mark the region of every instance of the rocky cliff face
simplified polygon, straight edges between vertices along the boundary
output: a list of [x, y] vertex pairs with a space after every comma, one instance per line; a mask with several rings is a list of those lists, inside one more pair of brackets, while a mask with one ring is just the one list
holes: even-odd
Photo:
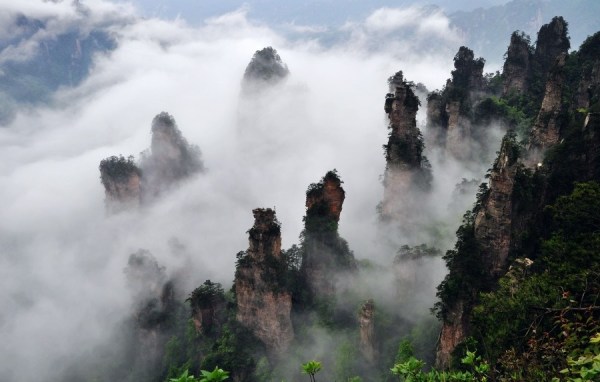
[[290, 316], [292, 305], [291, 294], [284, 288], [285, 264], [281, 255], [281, 241], [280, 226], [272, 209], [253, 209], [255, 223], [249, 231], [249, 247], [246, 252], [238, 256], [238, 264], [235, 277], [235, 290], [237, 302], [237, 320], [265, 344], [269, 352], [274, 355], [287, 349], [292, 341], [294, 334]]
[[166, 112], [162, 112], [153, 119], [151, 148], [143, 154], [138, 166], [133, 157], [113, 156], [101, 161], [100, 165], [101, 181], [105, 189], [107, 211], [110, 213], [115, 213], [126, 209], [138, 207], [141, 203], [149, 202], [165, 191], [194, 175], [205, 171], [199, 148], [188, 143], [177, 126], [173, 117]]
[[534, 54], [536, 62], [540, 65], [541, 72], [546, 73], [553, 67], [556, 59], [559, 55], [567, 53], [570, 47], [570, 43], [567, 30], [568, 30], [566, 21], [562, 17], [558, 16], [553, 18], [549, 24], [546, 24], [541, 27], [538, 33], [535, 52]]
[[565, 75], [564, 68], [567, 57], [565, 53], [561, 53], [556, 59], [554, 65], [548, 75], [543, 99], [541, 107], [531, 132], [529, 140], [530, 161], [534, 164], [542, 160], [544, 151], [558, 142], [560, 134], [560, 118], [563, 111], [562, 106], [563, 88], [565, 84]]
[[138, 207], [141, 200], [141, 171], [134, 161], [132, 157], [127, 158], [114, 156], [101, 161], [99, 168], [101, 176], [101, 181], [105, 189], [105, 202], [108, 213], [115, 213], [125, 209]]
[[[562, 18], [554, 18], [551, 23], [542, 27], [538, 36], [538, 44], [532, 65], [533, 74], [531, 80], [546, 78], [544, 95], [526, 147], [520, 147], [513, 135], [505, 137], [500, 152], [489, 175], [489, 186], [480, 191], [478, 203], [473, 211], [473, 221], [465, 224], [459, 231], [459, 241], [449, 263], [450, 273], [438, 290], [441, 296], [453, 288], [446, 281], [459, 282], [459, 290], [450, 292], [449, 303], [443, 313], [443, 326], [437, 353], [438, 366], [447, 367], [453, 350], [470, 334], [470, 317], [480, 292], [491, 290], [500, 277], [507, 273], [511, 253], [516, 253], [523, 244], [523, 233], [532, 224], [543, 226], [542, 207], [549, 204], [561, 193], [570, 188], [573, 182], [593, 179], [600, 175], [598, 138], [593, 126], [597, 126], [597, 116], [590, 112], [584, 120], [580, 112], [575, 110], [574, 105], [582, 105], [586, 108], [590, 105], [580, 90], [587, 85], [589, 89], [598, 89], [593, 75], [600, 50], [590, 49], [596, 52], [588, 59], [581, 59], [581, 52], [569, 57], [565, 51], [569, 45], [566, 36], [566, 24]], [[536, 98], [534, 86], [527, 86], [524, 94], [531, 98]], [[544, 158], [544, 154], [551, 147], [555, 152], [552, 158]], [[542, 72], [544, 65], [548, 67], [547, 72]], [[592, 90], [587, 94], [598, 94]], [[553, 66], [548, 66], [551, 58]]]
[[511, 36], [511, 38], [503, 68], [503, 95], [505, 96], [512, 92], [521, 94], [527, 91], [529, 74], [530, 74], [530, 63], [532, 54], [529, 37], [520, 32], [514, 32]]
[[460, 160], [470, 159], [474, 154], [471, 147], [474, 140], [470, 111], [476, 102], [482, 98], [486, 91], [486, 83], [483, 77], [484, 60], [480, 58], [475, 59], [473, 51], [463, 45], [454, 58], [454, 69], [452, 73], [452, 79], [447, 82], [446, 86], [442, 92], [434, 92], [428, 96], [427, 130], [428, 132], [427, 141], [441, 146], [447, 153]]
[[245, 71], [242, 82], [242, 92], [246, 94], [262, 90], [266, 86], [271, 86], [284, 80], [289, 74], [289, 70], [275, 49], [271, 47], [267, 47], [260, 50], [256, 51]]
[[199, 148], [188, 143], [177, 126], [174, 117], [163, 111], [153, 119], [151, 129], [152, 135], [150, 151], [143, 153], [140, 165], [144, 174], [143, 181], [144, 197], [150, 199], [194, 174], [204, 172], [204, 167]]
[[131, 369], [137, 374], [145, 376], [155, 375], [160, 369], [166, 343], [169, 337], [172, 328], [176, 302], [174, 285], [167, 277], [164, 267], [160, 266], [151, 253], [145, 250], [140, 250], [130, 255], [125, 272], [127, 283], [135, 305], [133, 315], [136, 346], [132, 346], [134, 353], [134, 364]]
[[335, 287], [338, 273], [346, 271], [352, 271], [356, 269], [356, 264], [353, 253], [349, 250], [347, 242], [338, 235], [338, 225], [343, 202], [345, 197], [345, 191], [341, 186], [342, 182], [335, 171], [330, 171], [322, 178], [320, 182], [311, 184], [306, 192], [306, 209], [304, 236], [304, 251], [301, 271], [305, 278], [314, 296], [329, 297], [335, 295]]
[[575, 103], [575, 109], [586, 108], [593, 108], [592, 112], [598, 112], [598, 103], [600, 100], [600, 60], [597, 53], [598, 47], [600, 44], [600, 31], [585, 40], [578, 52], [578, 58], [582, 63], [583, 69], [581, 78], [577, 88]]
[[375, 340], [375, 321], [374, 312], [375, 308], [373, 300], [367, 300], [362, 306], [359, 312], [358, 317], [360, 329], [360, 351], [368, 362], [373, 363], [376, 359], [377, 354]]
[[333, 173], [328, 173], [317, 187], [312, 188], [307, 194], [306, 199], [306, 207], [307, 211], [317, 211], [322, 219], [337, 223], [339, 222], [340, 216], [345, 198], [345, 192], [341, 185], [341, 180]]
[[499, 154], [490, 174], [488, 187], [489, 191], [482, 201], [482, 205], [476, 214], [474, 224], [475, 239], [479, 242], [483, 267], [491, 278], [496, 278], [504, 273], [511, 243], [511, 230], [513, 210], [512, 205], [512, 197], [515, 177], [519, 164], [517, 160], [519, 148], [511, 137], [506, 137], [503, 141]]
[[404, 80], [401, 70], [388, 80], [390, 88], [386, 97], [384, 109], [388, 117], [390, 130], [388, 142], [384, 147], [386, 156], [386, 168], [384, 176], [384, 194], [380, 212], [382, 220], [395, 220], [412, 219], [406, 215], [409, 206], [414, 202], [415, 193], [420, 194], [428, 189], [431, 175], [427, 160], [423, 155], [423, 140], [420, 131], [417, 127], [416, 116], [419, 106], [419, 101], [413, 90], [413, 84]]
[[225, 321], [225, 315], [226, 303], [222, 286], [218, 283], [214, 283], [207, 279], [203, 285], [194, 290], [188, 299], [190, 303], [192, 320], [197, 333], [206, 335], [217, 331]]
[[506, 272], [509, 253], [513, 249], [516, 221], [524, 217], [515, 216], [515, 209], [513, 203], [514, 196], [515, 176], [521, 165], [519, 161], [519, 147], [513, 135], [507, 135], [503, 140], [500, 151], [489, 175], [489, 185], [480, 195], [480, 199], [475, 209], [472, 225], [462, 226], [467, 232], [462, 234], [463, 248], [458, 247], [455, 256], [467, 258], [453, 260], [450, 266], [450, 273], [446, 280], [453, 275], [468, 273], [473, 274], [475, 279], [470, 283], [457, 286], [462, 290], [453, 292], [461, 295], [446, 306], [436, 357], [436, 366], [444, 368], [449, 366], [452, 352], [470, 333], [470, 314], [478, 293], [500, 277]]

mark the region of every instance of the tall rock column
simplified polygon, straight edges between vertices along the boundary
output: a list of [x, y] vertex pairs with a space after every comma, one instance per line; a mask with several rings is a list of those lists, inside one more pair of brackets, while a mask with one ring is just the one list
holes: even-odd
[[388, 142], [384, 147], [386, 158], [386, 168], [384, 176], [384, 195], [380, 209], [381, 217], [384, 221], [389, 220], [403, 221], [407, 223], [415, 217], [407, 215], [416, 198], [429, 188], [431, 175], [427, 160], [423, 155], [423, 141], [421, 133], [417, 127], [416, 116], [419, 106], [419, 101], [412, 88], [413, 84], [404, 80], [401, 70], [389, 79], [390, 91], [387, 95], [384, 109], [388, 117], [390, 130]]
[[291, 294], [285, 289], [285, 279], [286, 265], [281, 254], [281, 240], [280, 225], [276, 218], [274, 209], [253, 209], [255, 221], [253, 226], [249, 231], [249, 247], [246, 252], [238, 255], [238, 263], [235, 276], [235, 290], [237, 302], [237, 320], [248, 329], [265, 344], [269, 353], [274, 354], [285, 351], [289, 346], [294, 337], [294, 333], [290, 316], [292, 304]]
[[489, 180], [488, 193], [482, 202], [482, 206], [475, 215], [474, 228], [475, 238], [479, 243], [482, 256], [483, 268], [490, 278], [499, 278], [506, 270], [506, 264], [511, 244], [512, 212], [512, 198], [516, 172], [518, 167], [518, 147], [512, 137], [504, 137], [500, 151], [491, 171]]
[[470, 112], [476, 102], [485, 96], [486, 89], [486, 83], [483, 77], [483, 72], [485, 60], [481, 58], [476, 59], [472, 50], [462, 45], [454, 58], [454, 69], [452, 73], [452, 78], [448, 80], [443, 91], [431, 93], [428, 97], [427, 141], [436, 143], [443, 147], [447, 153], [460, 160], [466, 160], [477, 157], [478, 153], [474, 152], [472, 148], [485, 143], [481, 138], [474, 144], [478, 135], [473, 129]]
[[349, 250], [347, 242], [339, 236], [338, 225], [346, 191], [341, 187], [342, 182], [335, 170], [327, 173], [320, 182], [311, 184], [306, 193], [306, 209], [304, 236], [304, 250], [301, 270], [313, 295], [324, 297], [332, 297], [335, 293], [335, 287], [338, 273], [357, 269], [353, 253]]
[[[507, 268], [507, 259], [511, 247], [513, 224], [513, 192], [516, 172], [519, 166], [518, 158], [519, 152], [514, 136], [508, 134], [503, 140], [501, 149], [491, 171], [488, 189], [479, 201], [479, 205], [474, 211], [474, 219], [471, 225], [463, 225], [459, 231], [463, 230], [461, 246], [457, 246], [453, 256], [454, 258], [449, 264], [449, 272], [442, 286], [450, 280], [450, 284], [458, 281], [458, 297], [445, 296], [452, 301], [444, 301], [443, 323], [436, 355], [436, 366], [443, 368], [448, 368], [453, 350], [470, 334], [470, 315], [478, 293], [489, 286], [490, 282], [502, 276]], [[468, 279], [464, 274], [474, 275]], [[443, 296], [444, 287], [439, 290]]]
[[566, 22], [560, 15], [552, 19], [550, 23], [543, 25], [540, 29], [538, 33], [534, 58], [542, 73], [547, 73], [554, 65], [556, 59], [559, 55], [567, 53], [570, 47], [570, 43], [568, 35], [568, 27]]
[[169, 113], [162, 112], [153, 118], [151, 130], [152, 134], [150, 151], [143, 153], [140, 166], [144, 172], [143, 185], [145, 198], [150, 200], [171, 187], [197, 173], [201, 173], [205, 171], [204, 165], [201, 159], [200, 149], [194, 145], [190, 145], [183, 136], [174, 119]]
[[375, 308], [373, 300], [367, 300], [362, 306], [359, 312], [360, 338], [360, 350], [364, 357], [371, 363], [375, 361], [377, 354], [375, 343], [375, 318], [374, 312]]
[[135, 208], [139, 206], [141, 199], [141, 178], [142, 172], [136, 164], [132, 157], [126, 158], [122, 156], [112, 156], [101, 161], [99, 168], [101, 176], [101, 182], [105, 189], [105, 202], [107, 210], [110, 214], [115, 213], [130, 208]]
[[503, 69], [503, 95], [505, 96], [512, 92], [521, 94], [527, 91], [531, 57], [532, 55], [529, 37], [524, 34], [515, 31], [511, 36], [510, 44], [507, 51]]
[[546, 84], [544, 96], [541, 107], [531, 132], [528, 149], [529, 150], [530, 162], [534, 164], [541, 161], [545, 150], [551, 146], [555, 145], [559, 140], [561, 125], [560, 117], [563, 110], [562, 105], [563, 89], [565, 85], [565, 77], [564, 68], [566, 61], [566, 54], [564, 53], [556, 58], [555, 64], [548, 76]]

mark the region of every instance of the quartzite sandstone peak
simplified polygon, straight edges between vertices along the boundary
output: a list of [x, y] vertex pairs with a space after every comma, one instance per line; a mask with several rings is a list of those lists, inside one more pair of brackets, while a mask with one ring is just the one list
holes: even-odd
[[243, 77], [242, 86], [243, 92], [247, 93], [259, 91], [265, 86], [274, 85], [284, 80], [289, 74], [289, 70], [287, 66], [283, 61], [275, 49], [271, 47], [267, 47], [260, 50], [256, 51], [246, 69]]
[[286, 269], [281, 252], [281, 240], [280, 225], [276, 218], [274, 210], [258, 208], [253, 210], [255, 221], [253, 226], [249, 231], [249, 247], [246, 252], [238, 255], [238, 262], [235, 278], [235, 289], [237, 304], [237, 321], [247, 328], [266, 345], [268, 351], [273, 355], [286, 351], [294, 337], [294, 333], [291, 320], [292, 297], [282, 284], [281, 279]]
[[[531, 70], [538, 70], [531, 78], [545, 78], [545, 90], [538, 114], [532, 127], [527, 149], [523, 149], [516, 141], [514, 134], [506, 136], [489, 176], [489, 186], [481, 192], [471, 225], [463, 225], [462, 229], [474, 238], [469, 251], [476, 256], [478, 275], [474, 285], [462, 285], [460, 294], [447, 305], [443, 315], [443, 325], [437, 352], [437, 365], [448, 368], [452, 352], [470, 333], [470, 323], [473, 307], [477, 302], [477, 295], [490, 289], [509, 269], [510, 253], [518, 249], [521, 244], [526, 227], [533, 222], [542, 219], [540, 210], [557, 196], [553, 185], [563, 185], [567, 182], [586, 181], [600, 175], [598, 162], [600, 158], [595, 130], [597, 126], [597, 115], [586, 110], [592, 106], [585, 96], [580, 97], [583, 82], [588, 88], [589, 100], [598, 99], [597, 82], [591, 74], [600, 57], [599, 49], [585, 59], [577, 51], [572, 58], [566, 52], [569, 46], [566, 36], [566, 24], [562, 18], [556, 16], [550, 24], [543, 26], [538, 35], [538, 47], [534, 56]], [[539, 184], [537, 192], [527, 196], [521, 183], [528, 176], [534, 176]], [[569, 149], [571, 154], [558, 161], [543, 156], [550, 149], [556, 149], [558, 155]], [[470, 270], [462, 269], [458, 266], [450, 266], [448, 278], [459, 277]], [[523, 94], [531, 97], [536, 90], [526, 85]], [[463, 253], [457, 248], [456, 256], [468, 257], [470, 253]], [[512, 76], [505, 76], [504, 81], [513, 81]], [[579, 115], [582, 111], [587, 113], [585, 120]], [[593, 37], [585, 41], [593, 46]], [[578, 111], [571, 105], [584, 106]], [[585, 42], [580, 50], [586, 52]], [[460, 263], [458, 258], [453, 264]], [[570, 128], [570, 135], [565, 134]], [[438, 290], [443, 294], [443, 288]]]
[[486, 83], [483, 77], [483, 70], [485, 62], [481, 57], [476, 59], [472, 49], [462, 46], [454, 57], [454, 64], [455, 70], [452, 71], [452, 79], [448, 80], [443, 91], [431, 93], [428, 97], [427, 116], [427, 143], [444, 148], [445, 152], [460, 160], [466, 160], [473, 159], [478, 153], [473, 151], [473, 142], [476, 136], [481, 135], [473, 131], [472, 120], [470, 112], [475, 104], [486, 94]]
[[384, 176], [384, 195], [380, 210], [381, 218], [385, 221], [394, 221], [409, 224], [414, 217], [406, 215], [411, 210], [410, 206], [416, 202], [415, 197], [428, 190], [431, 175], [427, 160], [423, 155], [424, 144], [420, 131], [417, 126], [416, 116], [420, 102], [413, 90], [414, 85], [403, 78], [403, 73], [400, 71], [388, 79], [390, 89], [386, 96], [384, 109], [388, 117], [390, 130], [388, 142], [384, 147], [386, 158], [386, 168]]
[[302, 265], [302, 271], [313, 294], [323, 296], [331, 296], [335, 294], [335, 288], [337, 272], [352, 271], [356, 269], [356, 263], [353, 253], [349, 250], [347, 242], [338, 235], [338, 225], [345, 196], [345, 192], [341, 185], [342, 183], [335, 170], [327, 173], [320, 182], [311, 184], [306, 192], [306, 214], [304, 218], [305, 225], [304, 234], [304, 249]]
[[150, 149], [143, 153], [139, 165], [135, 161], [133, 157], [113, 156], [102, 160], [100, 164], [101, 181], [105, 189], [107, 211], [112, 214], [125, 209], [137, 207], [142, 203], [150, 201], [166, 190], [176, 185], [180, 182], [194, 175], [205, 171], [199, 148], [188, 143], [177, 126], [173, 117], [164, 111], [153, 118], [151, 130], [152, 136]]

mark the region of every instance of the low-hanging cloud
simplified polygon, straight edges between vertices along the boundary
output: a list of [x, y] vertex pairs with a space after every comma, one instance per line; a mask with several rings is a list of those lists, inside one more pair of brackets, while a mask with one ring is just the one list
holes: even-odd
[[[126, 292], [125, 268], [128, 256], [141, 248], [149, 250], [170, 276], [176, 273], [183, 277], [182, 286], [186, 294], [207, 279], [231, 285], [236, 253], [247, 247], [246, 231], [252, 226], [252, 208], [275, 207], [282, 226], [284, 248], [296, 243], [302, 228], [306, 187], [334, 168], [338, 170], [347, 193], [339, 229], [359, 258], [376, 258], [376, 206], [383, 194], [379, 177], [386, 168], [381, 146], [388, 139], [383, 108], [387, 77], [401, 69], [409, 80], [423, 82], [430, 88], [441, 87], [448, 74], [452, 57], [419, 50], [412, 41], [408, 50], [387, 49], [386, 44], [364, 44], [382, 38], [379, 34], [364, 33], [327, 48], [312, 40], [289, 41], [265, 25], [257, 25], [248, 19], [244, 9], [206, 21], [202, 27], [190, 27], [180, 20], [140, 19], [129, 6], [115, 5], [105, 0], [81, 1], [91, 15], [117, 12], [126, 21], [109, 27], [119, 44], [110, 55], [98, 56], [89, 78], [78, 87], [61, 89], [49, 105], [18, 109], [16, 118], [0, 132], [0, 196], [5, 206], [0, 212], [0, 276], [4, 282], [0, 292], [0, 335], [5, 343], [0, 352], [0, 379], [5, 380], [60, 380], [63, 371], [57, 364], [67, 367], [72, 352], [99, 344], [108, 338], [116, 324], [131, 314], [131, 296]], [[150, 205], [109, 217], [105, 215], [104, 198], [98, 170], [100, 160], [112, 155], [139, 153], [149, 145], [151, 119], [162, 110], [172, 114], [186, 139], [201, 148], [207, 173], [195, 176]], [[256, 50], [273, 45], [291, 70], [288, 81], [264, 93], [250, 124], [240, 124], [240, 83], [245, 67]], [[29, 2], [19, 10], [31, 17], [55, 17], [58, 23], [76, 16], [69, 2]], [[359, 29], [368, 30], [403, 26], [396, 19], [410, 11], [389, 10], [373, 13]], [[445, 24], [436, 13], [415, 26], [423, 39], [437, 39]], [[0, 8], [14, 15], [15, 5], [1, 4]], [[450, 192], [460, 178], [445, 180]], [[185, 250], [172, 251], [173, 237]], [[455, 41], [443, 41], [448, 50], [454, 49]]]
[[459, 34], [450, 24], [450, 19], [438, 8], [412, 6], [407, 8], [381, 8], [373, 12], [364, 22], [364, 26], [367, 31], [378, 33], [389, 33], [400, 30], [413, 30], [417, 35], [429, 38], [436, 38], [455, 42], [460, 40]]

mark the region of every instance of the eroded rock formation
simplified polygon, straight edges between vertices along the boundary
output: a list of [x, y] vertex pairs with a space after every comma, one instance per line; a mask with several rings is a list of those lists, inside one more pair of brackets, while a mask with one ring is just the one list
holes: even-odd
[[419, 100], [413, 91], [413, 84], [404, 80], [401, 70], [389, 79], [390, 92], [386, 96], [384, 109], [388, 117], [390, 130], [388, 142], [384, 147], [386, 156], [386, 170], [384, 176], [384, 196], [381, 205], [380, 213], [383, 220], [413, 220], [413, 216], [407, 216], [408, 211], [413, 210], [409, 206], [416, 202], [415, 198], [421, 197], [423, 192], [429, 189], [431, 178], [431, 174], [428, 162], [423, 153], [424, 144], [420, 131], [417, 127], [416, 116], [419, 106]]
[[367, 360], [368, 362], [373, 363], [376, 359], [377, 355], [375, 337], [375, 306], [373, 300], [367, 300], [361, 307], [358, 316], [360, 328], [360, 351]]
[[142, 203], [149, 202], [165, 191], [195, 174], [205, 172], [199, 148], [188, 143], [177, 126], [173, 117], [166, 112], [162, 112], [153, 119], [151, 148], [143, 153], [139, 164], [136, 163], [133, 157], [113, 156], [101, 161], [100, 165], [101, 181], [105, 189], [107, 212], [114, 213], [138, 206]]
[[[519, 153], [514, 137], [510, 135], [504, 138], [500, 151], [490, 173], [488, 190], [482, 197], [480, 204], [476, 211], [472, 228], [475, 248], [469, 249], [475, 252], [476, 260], [476, 267], [467, 261], [459, 266], [461, 272], [475, 272], [479, 280], [480, 286], [498, 278], [506, 272], [508, 255], [512, 247], [514, 214], [512, 201], [516, 173], [519, 167], [518, 157]], [[460, 298], [453, 301], [444, 313], [443, 324], [438, 345], [436, 361], [439, 367], [448, 367], [451, 354], [458, 344], [464, 340], [470, 329], [470, 315], [475, 291], [463, 293], [467, 298]], [[473, 254], [458, 253], [459, 256], [468, 256]], [[471, 265], [471, 269], [464, 269]]]
[[[597, 134], [594, 130], [596, 115], [588, 113], [584, 121], [582, 114], [598, 94], [594, 68], [598, 60], [598, 50], [592, 49], [587, 53], [595, 52], [584, 60], [579, 52], [574, 59], [565, 52], [570, 47], [566, 35], [566, 24], [562, 18], [556, 16], [551, 23], [542, 27], [538, 36], [537, 48], [531, 62], [531, 74], [528, 81], [546, 80], [543, 97], [525, 150], [518, 145], [514, 136], [506, 136], [490, 174], [488, 187], [480, 190], [478, 203], [473, 211], [473, 220], [465, 223], [459, 232], [459, 241], [449, 264], [450, 272], [446, 279], [459, 283], [459, 291], [449, 293], [442, 313], [443, 325], [437, 352], [437, 364], [441, 367], [448, 367], [453, 350], [470, 334], [470, 321], [473, 307], [477, 302], [479, 293], [491, 290], [500, 277], [505, 276], [509, 268], [510, 253], [515, 253], [524, 243], [523, 234], [534, 221], [537, 226], [543, 226], [542, 208], [552, 202], [559, 194], [556, 189], [577, 181], [586, 181], [600, 175], [598, 163], [600, 157]], [[524, 87], [524, 94], [535, 101], [537, 91], [533, 82]], [[562, 159], [544, 158], [544, 153], [550, 148], [554, 148]], [[438, 290], [443, 297], [447, 290], [448, 284], [443, 283]], [[574, 109], [574, 105], [585, 108], [578, 111]], [[584, 43], [582, 51], [586, 51]]]
[[339, 272], [356, 270], [356, 263], [353, 253], [349, 250], [347, 242], [338, 235], [338, 225], [343, 202], [345, 198], [345, 192], [341, 185], [342, 183], [335, 170], [327, 173], [320, 182], [311, 184], [306, 193], [306, 209], [304, 236], [304, 249], [302, 265], [302, 271], [313, 294], [326, 297], [334, 295], [337, 276]]
[[466, 47], [462, 46], [454, 58], [454, 64], [455, 70], [452, 71], [452, 79], [447, 82], [445, 89], [441, 92], [434, 92], [428, 96], [427, 129], [428, 133], [427, 142], [442, 146], [447, 153], [460, 160], [466, 160], [477, 154], [473, 152], [472, 148], [475, 134], [472, 130], [470, 111], [475, 103], [483, 97], [486, 91], [486, 83], [483, 77], [484, 60], [480, 58], [475, 59], [473, 51]]
[[560, 134], [560, 123], [559, 119], [563, 111], [562, 106], [563, 88], [565, 85], [565, 77], [564, 68], [566, 60], [566, 54], [562, 53], [556, 59], [554, 66], [548, 75], [542, 104], [535, 122], [532, 128], [529, 141], [530, 161], [534, 164], [538, 163], [543, 157], [544, 151], [558, 142]]
[[188, 299], [191, 309], [193, 323], [197, 333], [206, 334], [217, 331], [225, 321], [225, 310], [226, 306], [223, 287], [218, 283], [214, 283], [207, 279], [204, 284], [194, 290]]
[[125, 209], [138, 207], [140, 203], [142, 194], [141, 187], [141, 170], [136, 164], [132, 157], [126, 158], [122, 156], [112, 156], [101, 161], [99, 168], [101, 176], [101, 182], [105, 189], [105, 200], [108, 213], [115, 213]]
[[243, 93], [250, 93], [259, 91], [266, 86], [270, 86], [278, 83], [285, 79], [289, 74], [289, 70], [275, 49], [271, 47], [267, 47], [260, 50], [256, 51], [245, 71], [242, 82], [242, 89]]
[[560, 16], [558, 16], [553, 18], [549, 24], [546, 24], [541, 27], [538, 33], [535, 51], [534, 53], [536, 62], [540, 67], [542, 73], [547, 73], [554, 66], [556, 58], [562, 54], [566, 54], [570, 47], [570, 43], [568, 35], [568, 30], [566, 21]]
[[132, 369], [136, 369], [138, 374], [146, 376], [156, 375], [161, 366], [161, 362], [163, 358], [165, 345], [169, 337], [175, 311], [174, 307], [176, 302], [174, 284], [168, 278], [164, 267], [160, 266], [151, 253], [145, 250], [140, 250], [129, 256], [128, 263], [125, 272], [128, 287], [134, 301], [134, 317], [135, 345], [132, 350], [136, 353], [132, 356], [136, 365], [132, 365]]
[[253, 226], [249, 231], [249, 249], [244, 253], [238, 254], [238, 262], [235, 278], [235, 290], [237, 302], [237, 320], [265, 344], [268, 352], [275, 355], [286, 350], [289, 346], [294, 336], [291, 319], [292, 297], [285, 287], [285, 274], [286, 266], [281, 254], [281, 240], [280, 225], [276, 218], [274, 209], [253, 209], [255, 221]]
[[522, 33], [515, 31], [511, 36], [511, 38], [503, 68], [503, 96], [512, 92], [521, 94], [527, 91], [530, 68], [530, 64], [532, 53], [529, 37]]
[[482, 206], [476, 214], [474, 224], [475, 239], [479, 242], [482, 256], [483, 267], [492, 278], [496, 278], [504, 273], [511, 242], [511, 231], [513, 210], [512, 205], [512, 198], [515, 176], [519, 165], [518, 161], [519, 149], [514, 140], [509, 137], [504, 138], [500, 151], [489, 175], [488, 193], [482, 201]]
[[575, 109], [588, 108], [593, 109], [592, 111], [596, 113], [600, 111], [598, 107], [598, 102], [600, 102], [600, 58], [598, 57], [597, 50], [600, 45], [600, 32], [597, 32], [584, 41], [578, 52], [579, 60], [584, 63], [582, 77], [577, 87]]
[[144, 198], [151, 198], [194, 174], [204, 172], [204, 167], [199, 148], [188, 143], [177, 126], [173, 116], [165, 112], [161, 112], [153, 119], [151, 128], [152, 136], [150, 150], [142, 154], [140, 166], [143, 172]]

